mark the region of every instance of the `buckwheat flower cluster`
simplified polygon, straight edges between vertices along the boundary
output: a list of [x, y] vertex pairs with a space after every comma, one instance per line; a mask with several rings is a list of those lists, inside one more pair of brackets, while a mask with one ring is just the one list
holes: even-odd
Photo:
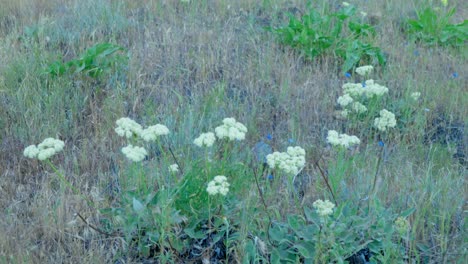
[[369, 65], [365, 65], [367, 66], [363, 66], [356, 68], [355, 72], [362, 76], [365, 76], [369, 74], [373, 71], [373, 66]]
[[147, 155], [147, 151], [142, 147], [141, 147], [130, 145], [127, 146], [122, 148], [122, 153], [129, 159], [134, 162], [139, 162], [143, 160]]
[[179, 166], [177, 164], [173, 164], [171, 165], [170, 165], [168, 169], [169, 169], [170, 172], [175, 173], [179, 171]]
[[229, 190], [229, 188], [230, 184], [227, 182], [227, 178], [225, 176], [219, 175], [217, 176], [215, 176], [213, 180], [209, 182], [206, 191], [207, 191], [209, 195], [213, 195], [220, 194], [224, 196], [226, 196]]
[[36, 158], [42, 161], [47, 159], [51, 157], [64, 149], [64, 142], [58, 139], [51, 138], [47, 138], [41, 143], [37, 145], [39, 146], [33, 145], [29, 145], [31, 146], [26, 147], [23, 153], [25, 157], [32, 158]]
[[380, 111], [380, 117], [379, 117], [374, 120], [374, 124], [377, 129], [381, 131], [386, 131], [388, 127], [389, 128], [392, 128], [396, 126], [396, 122], [395, 115], [389, 111], [385, 109], [384, 109]]
[[117, 127], [115, 128], [115, 132], [120, 136], [122, 137], [131, 138], [134, 136], [138, 136], [141, 134], [142, 130], [142, 126], [130, 118], [124, 117], [125, 118], [121, 118], [116, 121]]
[[203, 133], [197, 138], [193, 141], [194, 144], [200, 147], [206, 146], [207, 147], [211, 147], [214, 143], [216, 140], [214, 133], [210, 132], [206, 133]]
[[314, 202], [312, 206], [316, 209], [316, 211], [321, 217], [325, 217], [333, 213], [333, 209], [335, 206], [333, 203], [328, 200], [323, 201], [320, 199]]
[[233, 118], [227, 118], [223, 119], [223, 125], [216, 127], [215, 130], [216, 135], [219, 139], [228, 138], [230, 141], [235, 140], [244, 140], [245, 138], [245, 134], [247, 133], [247, 129], [242, 123], [238, 122]]
[[351, 109], [355, 112], [359, 114], [367, 112], [367, 107], [359, 102], [355, 102], [351, 105]]
[[328, 130], [327, 142], [334, 146], [342, 146], [346, 148], [356, 145], [360, 144], [360, 139], [355, 136], [350, 136], [346, 134], [339, 134], [338, 132], [334, 130], [330, 130], [329, 132]]
[[167, 135], [170, 133], [168, 128], [164, 125], [160, 124], [155, 124], [157, 125], [149, 126], [148, 128], [144, 129], [140, 132], [140, 136], [143, 140], [148, 142], [153, 141], [154, 141], [160, 136]]
[[413, 100], [418, 101], [421, 95], [421, 93], [419, 92], [412, 92], [414, 93], [410, 93], [412, 94], [410, 95]]
[[375, 96], [382, 96], [388, 93], [388, 88], [377, 83], [373, 80], [371, 79], [365, 81], [365, 91], [364, 93], [367, 98], [371, 98]]
[[367, 98], [371, 98], [375, 96], [382, 96], [388, 93], [388, 88], [377, 83], [373, 80], [371, 79], [369, 80], [365, 80], [364, 85], [361, 83], [346, 83], [342, 86], [343, 90], [343, 93], [348, 95], [353, 99], [360, 99], [360, 97], [364, 96]]
[[274, 152], [266, 156], [268, 166], [272, 169], [276, 169], [277, 168], [285, 173], [289, 175], [297, 175], [300, 171], [305, 165], [305, 150], [298, 146], [294, 147], [288, 147], [286, 152]]
[[339, 97], [337, 100], [337, 102], [340, 106], [345, 107], [352, 103], [354, 101], [352, 97], [348, 94], [344, 94], [344, 95]]

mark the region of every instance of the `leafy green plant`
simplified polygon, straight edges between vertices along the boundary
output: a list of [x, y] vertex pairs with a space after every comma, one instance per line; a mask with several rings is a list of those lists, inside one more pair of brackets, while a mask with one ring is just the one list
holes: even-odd
[[456, 9], [452, 8], [446, 11], [436, 11], [433, 7], [428, 7], [420, 11], [417, 12], [417, 19], [411, 19], [407, 21], [409, 28], [409, 33], [417, 40], [429, 45], [446, 45], [459, 46], [466, 45], [468, 38], [468, 20], [464, 20], [462, 23], [456, 24], [451, 24], [450, 19], [455, 13]]
[[115, 68], [126, 64], [128, 59], [126, 55], [122, 54], [125, 50], [123, 47], [109, 43], [98, 43], [86, 50], [83, 55], [76, 59], [73, 59], [65, 63], [57, 60], [49, 64], [46, 70], [47, 73], [53, 76], [60, 76], [66, 74], [73, 74], [82, 73], [94, 78], [95, 78]]
[[268, 29], [274, 33], [282, 44], [289, 46], [301, 52], [308, 58], [312, 60], [319, 57], [328, 56], [336, 56], [341, 59], [343, 63], [342, 70], [346, 71], [361, 63], [385, 65], [386, 59], [380, 48], [372, 45], [371, 40], [376, 34], [375, 30], [371, 25], [364, 23], [356, 17], [356, 8], [353, 6], [347, 6], [333, 13], [322, 14], [311, 6], [309, 7], [308, 13], [299, 18], [291, 14], [289, 16], [289, 21], [288, 25]]
[[415, 209], [409, 209], [397, 215], [381, 205], [377, 199], [374, 204], [370, 207], [360, 205], [360, 203], [351, 202], [343, 203], [331, 216], [322, 216], [318, 212], [307, 207], [304, 208], [304, 215], [289, 215], [286, 222], [275, 222], [269, 230], [269, 237], [274, 244], [270, 258], [271, 263], [344, 263], [355, 258], [367, 261], [385, 261], [382, 263], [394, 262], [407, 258], [407, 250], [404, 242], [408, 239], [409, 225], [406, 218], [413, 213]]

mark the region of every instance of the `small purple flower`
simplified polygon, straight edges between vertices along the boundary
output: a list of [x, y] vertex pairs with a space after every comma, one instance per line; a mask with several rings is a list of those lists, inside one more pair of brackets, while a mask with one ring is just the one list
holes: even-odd
[[414, 50], [413, 54], [415, 55], [413, 56], [419, 56], [420, 54], [418, 50]]
[[292, 138], [290, 138], [289, 137], [288, 142], [292, 144], [293, 143], [296, 141]]
[[271, 134], [267, 134], [266, 137], [268, 140], [272, 140], [272, 138], [273, 138]]
[[456, 78], [460, 75], [456, 72], [454, 72], [453, 74], [452, 72], [452, 77], [455, 78]]
[[351, 76], [352, 75], [348, 72], [347, 72], [344, 74], [346, 78], [350, 78]]
[[363, 81], [361, 84], [364, 89], [366, 87], [366, 83]]
[[384, 147], [385, 145], [383, 141], [379, 141], [378, 144], [380, 147]]

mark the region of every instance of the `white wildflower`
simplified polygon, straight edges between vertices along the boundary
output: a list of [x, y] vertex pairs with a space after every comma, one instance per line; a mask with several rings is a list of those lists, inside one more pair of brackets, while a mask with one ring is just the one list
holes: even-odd
[[170, 170], [168, 171], [175, 173], [179, 171], [179, 166], [177, 164], [173, 164], [171, 165], [170, 165], [168, 169]]
[[369, 74], [373, 71], [373, 66], [371, 65], [365, 65], [367, 66], [363, 66], [356, 68], [355, 72], [362, 76], [365, 76]]
[[31, 145], [25, 148], [23, 153], [25, 157], [32, 158], [36, 158], [40, 151], [37, 147], [36, 145]]
[[360, 144], [360, 139], [355, 136], [350, 136], [346, 134], [340, 134], [336, 131], [331, 129], [328, 133], [327, 138], [327, 142], [334, 146], [342, 146], [347, 148], [356, 145]]
[[340, 106], [345, 107], [351, 103], [353, 102], [353, 98], [348, 94], [344, 94], [344, 95], [339, 97], [337, 100], [337, 102]]
[[141, 131], [142, 133], [142, 128], [140, 124], [129, 118], [125, 117], [126, 118], [121, 118], [116, 121], [117, 126], [115, 129], [115, 131], [119, 136], [129, 138], [140, 135]]
[[288, 147], [286, 152], [274, 152], [266, 156], [268, 166], [272, 169], [278, 169], [289, 175], [297, 175], [300, 171], [305, 165], [305, 150], [298, 146], [294, 147]]
[[380, 111], [380, 117], [375, 119], [374, 124], [377, 129], [381, 131], [386, 131], [388, 127], [389, 128], [392, 128], [396, 126], [396, 122], [395, 115], [389, 111], [385, 109], [384, 109]]
[[384, 86], [374, 82], [374, 80], [370, 79], [365, 82], [364, 93], [368, 99], [374, 96], [382, 96], [387, 93], [388, 93], [388, 88]]
[[342, 2], [342, 5], [345, 7], [347, 7], [351, 5], [347, 2]]
[[366, 106], [365, 106], [359, 102], [354, 102], [352, 105], [352, 110], [355, 112], [359, 114], [364, 113], [368, 110]]
[[419, 92], [415, 92], [411, 93], [411, 98], [416, 101], [418, 101], [421, 95], [421, 93]]
[[147, 151], [142, 147], [141, 147], [130, 145], [127, 146], [122, 148], [122, 153], [127, 156], [126, 157], [132, 161], [137, 162], [139, 162], [143, 160], [147, 155]]
[[160, 124], [155, 124], [157, 125], [154, 125], [142, 130], [140, 133], [141, 138], [147, 142], [156, 140], [158, 136], [167, 135], [170, 133], [168, 128], [164, 125]]
[[197, 138], [193, 141], [194, 144], [200, 147], [206, 146], [207, 147], [211, 147], [214, 143], [216, 139], [214, 133], [210, 132], [206, 133], [203, 133]]
[[348, 94], [350, 97], [354, 98], [358, 98], [362, 96], [366, 91], [363, 87], [361, 83], [346, 83], [342, 86], [343, 92], [344, 94]]
[[366, 17], [367, 15], [367, 13], [363, 11], [360, 12], [360, 13], [362, 17]]
[[229, 188], [230, 184], [227, 182], [227, 178], [225, 176], [219, 175], [217, 176], [215, 176], [213, 180], [209, 182], [206, 191], [207, 191], [209, 195], [213, 195], [220, 194], [224, 196], [226, 196], [229, 190]]
[[333, 209], [335, 206], [333, 203], [328, 200], [323, 201], [319, 199], [320, 200], [316, 200], [313, 204], [313, 206], [316, 210], [318, 214], [322, 217], [324, 217], [329, 215], [333, 213]]
[[228, 138], [230, 141], [235, 140], [241, 140], [245, 139], [245, 134], [247, 133], [247, 129], [242, 123], [238, 122], [233, 118], [225, 118], [223, 121], [223, 125], [216, 127], [215, 130], [216, 135], [219, 139]]
[[59, 152], [63, 150], [64, 146], [64, 142], [58, 139], [50, 138], [46, 138], [45, 140], [36, 147], [35, 145], [28, 146], [24, 151], [23, 153], [25, 157], [32, 158], [36, 158], [40, 160], [45, 160], [49, 158]]

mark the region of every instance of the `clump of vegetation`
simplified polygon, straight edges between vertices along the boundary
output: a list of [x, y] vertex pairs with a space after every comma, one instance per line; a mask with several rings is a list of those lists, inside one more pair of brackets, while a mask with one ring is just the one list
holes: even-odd
[[83, 55], [78, 58], [65, 62], [59, 61], [55, 61], [49, 64], [45, 72], [53, 76], [61, 76], [65, 74], [79, 74], [81, 73], [89, 76], [95, 78], [116, 68], [117, 67], [121, 67], [127, 64], [128, 57], [122, 53], [126, 51], [123, 47], [109, 43], [98, 43], [86, 50]]
[[456, 46], [462, 46], [467, 44], [468, 38], [468, 20], [465, 20], [461, 23], [455, 24], [449, 23], [456, 11], [455, 7], [448, 9], [439, 7], [437, 11], [434, 7], [427, 7], [417, 11], [417, 19], [411, 19], [407, 21], [409, 28], [409, 33], [414, 39], [427, 45]]
[[277, 37], [280, 42], [297, 50], [311, 60], [326, 56], [336, 57], [342, 61], [342, 69], [344, 73], [358, 64], [377, 64], [384, 66], [386, 62], [386, 58], [382, 50], [373, 44], [372, 39], [376, 34], [375, 29], [369, 24], [365, 23], [363, 18], [365, 14], [358, 15], [356, 7], [349, 4], [343, 5], [337, 12], [327, 11], [322, 13], [310, 5], [306, 14], [298, 18], [291, 14], [289, 16], [289, 23], [284, 26], [275, 27], [270, 29]]

